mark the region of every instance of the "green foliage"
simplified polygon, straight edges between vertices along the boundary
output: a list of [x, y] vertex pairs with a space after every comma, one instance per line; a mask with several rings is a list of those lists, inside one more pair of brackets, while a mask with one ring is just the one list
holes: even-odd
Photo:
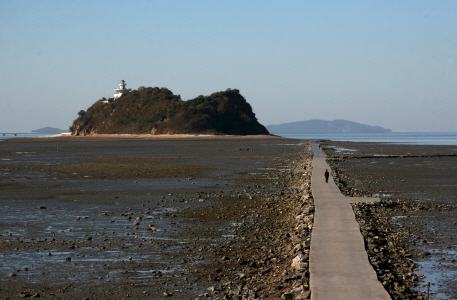
[[267, 130], [256, 119], [251, 107], [237, 90], [229, 89], [223, 92], [214, 93], [209, 96], [199, 96], [192, 100], [182, 101], [180, 95], [175, 95], [169, 90], [165, 88], [150, 87], [128, 93], [114, 101], [108, 98], [108, 103], [100, 101], [96, 102], [83, 114], [79, 114], [71, 127], [72, 134], [99, 134], [120, 133], [141, 134], [150, 133], [153, 127], [156, 134], [233, 134], [237, 135], [258, 134], [268, 134]]

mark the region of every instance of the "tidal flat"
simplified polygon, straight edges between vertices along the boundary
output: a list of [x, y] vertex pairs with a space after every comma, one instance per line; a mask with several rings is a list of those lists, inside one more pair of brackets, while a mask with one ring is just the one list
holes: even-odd
[[400, 294], [402, 290], [415, 289], [426, 293], [430, 290], [430, 299], [457, 299], [457, 270], [455, 266], [457, 259], [457, 179], [455, 175], [457, 170], [457, 146], [408, 145], [381, 143], [337, 142], [327, 141], [321, 144], [329, 158], [335, 180], [345, 195], [352, 196], [381, 197], [381, 203], [370, 205], [353, 205], [362, 228], [371, 262], [377, 271], [380, 279], [385, 281], [385, 286]]
[[[265, 136], [251, 137], [212, 137], [148, 138], [121, 136], [98, 136], [13, 139], [0, 141], [0, 294], [3, 300], [21, 297], [37, 297], [53, 299], [180, 299], [269, 296], [275, 299], [297, 286], [307, 287], [308, 278], [294, 275], [290, 268], [290, 263], [301, 246], [294, 248], [291, 241], [297, 221], [295, 217], [303, 206], [303, 188], [309, 186], [310, 150], [306, 141]], [[296, 174], [295, 169], [303, 170]]]

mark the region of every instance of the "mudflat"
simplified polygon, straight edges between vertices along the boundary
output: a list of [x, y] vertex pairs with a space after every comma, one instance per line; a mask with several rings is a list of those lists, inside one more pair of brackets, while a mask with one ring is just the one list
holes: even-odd
[[331, 142], [327, 141], [321, 145], [329, 157], [328, 161], [334, 174], [336, 182], [345, 195], [381, 197], [382, 201], [376, 204], [355, 204], [354, 208], [363, 232], [371, 263], [378, 272], [378, 277], [390, 292], [393, 299], [402, 299], [402, 294], [410, 295], [408, 299], [427, 299], [411, 290], [427, 292], [430, 283], [430, 298], [457, 299], [457, 288], [455, 284], [457, 273], [455, 262], [457, 258], [457, 178], [455, 174], [457, 167], [457, 146], [405, 145], [382, 143]]
[[[310, 153], [307, 142], [267, 136], [246, 137], [202, 136], [147, 137], [143, 136], [90, 136], [14, 139], [0, 141], [0, 294], [3, 300], [19, 297], [37, 297], [53, 299], [160, 299], [168, 297], [179, 299], [242, 297], [263, 297], [275, 299], [297, 287], [301, 287], [300, 293], [307, 290], [307, 274], [297, 275], [290, 270], [290, 263], [298, 251], [304, 251], [300, 241], [291, 243], [297, 223], [296, 216], [303, 207], [303, 186], [309, 179], [308, 173]], [[294, 174], [295, 168], [303, 171]]]

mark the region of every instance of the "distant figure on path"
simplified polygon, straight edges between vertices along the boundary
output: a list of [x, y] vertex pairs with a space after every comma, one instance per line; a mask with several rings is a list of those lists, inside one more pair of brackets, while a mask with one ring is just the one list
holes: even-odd
[[329, 176], [330, 174], [328, 170], [327, 168], [324, 174], [326, 183], [328, 183]]

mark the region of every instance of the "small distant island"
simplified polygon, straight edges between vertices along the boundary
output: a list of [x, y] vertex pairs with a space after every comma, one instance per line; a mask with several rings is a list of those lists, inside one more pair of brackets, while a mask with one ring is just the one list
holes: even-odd
[[66, 131], [67, 130], [62, 130], [57, 128], [51, 127], [43, 127], [45, 128], [36, 129], [31, 131], [32, 133], [47, 134], [59, 134]]
[[324, 121], [326, 120], [312, 119], [314, 120], [309, 120], [286, 123], [275, 125], [269, 125], [265, 127], [273, 134], [303, 134], [326, 133], [389, 133], [393, 131], [379, 126], [372, 126], [344, 120]]
[[240, 93], [238, 89], [229, 89], [206, 96], [199, 96], [193, 100], [182, 101], [180, 95], [174, 95], [168, 88], [148, 87], [141, 87], [136, 90], [126, 89], [125, 81], [121, 81], [120, 88], [116, 90], [115, 98], [101, 99], [94, 103], [87, 111], [81, 110], [70, 128], [72, 135], [119, 134], [206, 134], [245, 135], [265, 135], [269, 134], [268, 130], [261, 124], [257, 120], [251, 106]]

